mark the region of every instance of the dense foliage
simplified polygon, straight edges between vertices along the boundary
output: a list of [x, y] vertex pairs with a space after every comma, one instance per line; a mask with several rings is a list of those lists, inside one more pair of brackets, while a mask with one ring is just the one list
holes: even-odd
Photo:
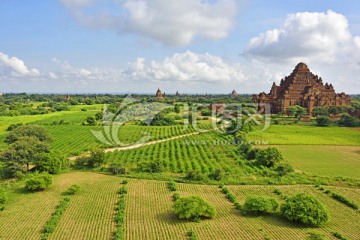
[[316, 121], [319, 126], [327, 126], [331, 124], [331, 121], [329, 117], [325, 116], [321, 116], [319, 117], [318, 118], [317, 116]]
[[279, 205], [276, 199], [275, 198], [256, 196], [250, 196], [246, 198], [246, 199], [242, 209], [244, 213], [251, 214], [271, 213], [275, 212], [277, 209]]
[[31, 177], [26, 180], [25, 184], [25, 188], [30, 191], [39, 191], [44, 190], [50, 187], [53, 181], [53, 177], [49, 174], [45, 172], [43, 173], [34, 173]]
[[319, 200], [312, 196], [308, 195], [304, 193], [300, 193], [292, 197], [289, 197], [281, 207], [281, 212], [283, 216], [290, 220], [302, 223], [306, 225], [314, 226], [318, 226], [326, 223], [329, 219], [329, 212], [325, 207]]
[[256, 151], [255, 156], [256, 162], [259, 166], [272, 167], [276, 164], [283, 160], [283, 157], [281, 153], [277, 148], [273, 147], [271, 147], [264, 149], [260, 149]]
[[198, 221], [202, 218], [211, 218], [215, 217], [216, 213], [216, 212], [215, 208], [208, 203], [202, 198], [197, 196], [191, 196], [189, 197], [183, 197], [177, 200], [174, 205], [173, 208], [175, 214], [181, 219], [191, 220], [194, 221]]

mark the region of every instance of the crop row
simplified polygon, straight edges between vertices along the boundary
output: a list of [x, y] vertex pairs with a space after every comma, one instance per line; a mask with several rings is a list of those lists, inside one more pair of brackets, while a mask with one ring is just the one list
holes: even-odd
[[231, 144], [219, 144], [218, 141], [221, 141], [221, 137], [215, 133], [202, 133], [202, 134], [190, 136], [190, 137], [175, 139], [135, 149], [130, 150], [113, 152], [106, 155], [108, 162], [118, 162], [124, 164], [127, 169], [136, 169], [141, 162], [148, 161], [148, 162], [157, 160], [162, 162], [166, 171], [178, 173], [184, 173], [195, 170], [199, 171], [205, 174], [209, 174], [216, 169], [221, 169], [227, 172], [236, 170], [240, 166], [235, 162], [238, 158], [237, 147]]

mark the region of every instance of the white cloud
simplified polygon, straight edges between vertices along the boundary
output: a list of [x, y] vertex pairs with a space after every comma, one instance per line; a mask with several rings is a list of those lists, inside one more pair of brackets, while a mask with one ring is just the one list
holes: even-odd
[[30, 69], [25, 65], [24, 61], [16, 57], [10, 57], [4, 53], [0, 52], [0, 74], [5, 75], [10, 75], [14, 77], [31, 76], [37, 76], [41, 73], [35, 68]]
[[211, 55], [207, 53], [203, 54], [197, 54], [190, 51], [187, 51], [183, 53], [174, 53], [171, 57], [167, 57], [161, 61], [155, 61], [153, 60], [148, 62], [143, 58], [139, 58], [134, 62], [130, 64], [130, 68], [124, 73], [124, 77], [140, 81], [166, 81], [179, 84], [184, 83], [188, 84], [199, 83], [205, 83], [219, 84], [240, 82], [245, 79], [238, 65], [227, 64], [219, 57]]
[[349, 30], [347, 18], [330, 10], [325, 13], [313, 12], [304, 12], [288, 15], [282, 27], [278, 29], [274, 29], [260, 34], [250, 40], [247, 47], [243, 53], [247, 56], [273, 60], [277, 61], [295, 59], [297, 62], [299, 59], [318, 60], [329, 63], [337, 61], [342, 61], [347, 59], [351, 61], [359, 57], [355, 52], [359, 50], [358, 37], [353, 37]]
[[89, 27], [111, 29], [121, 33], [131, 33], [135, 34], [159, 41], [167, 45], [176, 46], [184, 46], [189, 44], [197, 37], [215, 40], [223, 38], [227, 36], [233, 24], [233, 20], [236, 13], [236, 1], [232, 0], [217, 0], [213, 1], [195, 0], [184, 0], [178, 1], [172, 0], [168, 1], [152, 0], [127, 0], [122, 3], [117, 0], [109, 1], [119, 7], [118, 13], [113, 11], [115, 10], [106, 8], [101, 11], [92, 11], [92, 14], [87, 13], [85, 6], [88, 7], [91, 3], [96, 1], [79, 0], [75, 1], [64, 0], [60, 0], [64, 5], [70, 9], [73, 15], [78, 22]]

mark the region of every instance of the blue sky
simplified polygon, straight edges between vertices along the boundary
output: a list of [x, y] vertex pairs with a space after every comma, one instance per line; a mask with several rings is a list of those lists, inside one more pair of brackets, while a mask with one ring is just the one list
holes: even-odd
[[261, 91], [269, 91], [271, 84], [290, 74], [296, 63], [302, 61], [308, 64], [309, 68], [328, 82], [333, 83], [336, 92], [360, 93], [360, 1], [355, 0], [339, 1], [320, 0], [316, 1], [310, 0], [295, 1], [287, 0], [246, 0], [242, 1], [228, 0], [147, 0], [55, 0], [49, 1], [1, 0], [0, 8], [0, 91], [4, 92], [117, 93], [152, 93], [159, 87], [170, 94], [177, 91], [191, 93], [228, 93], [234, 88], [240, 93], [255, 93]]

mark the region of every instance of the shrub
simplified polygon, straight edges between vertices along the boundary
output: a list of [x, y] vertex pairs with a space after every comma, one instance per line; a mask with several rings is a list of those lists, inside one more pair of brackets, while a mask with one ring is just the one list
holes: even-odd
[[197, 240], [198, 239], [194, 230], [192, 229], [187, 233], [189, 234], [187, 234], [190, 239], [191, 240]]
[[344, 196], [338, 193], [330, 191], [331, 190], [326, 190], [325, 193], [329, 194], [331, 197], [340, 202], [343, 203], [349, 207], [354, 208], [352, 209], [358, 210], [359, 208], [357, 204], [349, 199], [348, 199]]
[[302, 193], [300, 193], [292, 197], [289, 197], [281, 207], [281, 212], [283, 216], [290, 220], [302, 223], [306, 225], [317, 226], [321, 225], [325, 223], [329, 220], [329, 215], [328, 211], [322, 203], [317, 199], [309, 195]]
[[169, 181], [168, 183], [168, 187], [170, 191], [176, 191], [176, 183], [173, 181]]
[[76, 193], [80, 190], [80, 186], [75, 184], [73, 185], [67, 190], [66, 194], [70, 195], [74, 195]]
[[186, 178], [186, 179], [191, 180], [198, 181], [202, 181], [206, 179], [206, 178], [200, 171], [194, 170], [189, 172], [188, 171]]
[[325, 240], [327, 239], [323, 233], [314, 231], [312, 231], [308, 232], [309, 236], [307, 238], [307, 240]]
[[332, 235], [338, 239], [343, 240], [349, 240], [349, 239], [345, 237], [341, 234], [337, 232], [333, 232]]
[[124, 186], [120, 188], [119, 193], [120, 194], [126, 194], [127, 192], [127, 190], [125, 186]]
[[125, 174], [126, 172], [125, 167], [120, 163], [111, 163], [108, 169], [109, 172], [115, 175], [118, 174]]
[[33, 174], [30, 178], [26, 180], [25, 184], [25, 188], [31, 191], [37, 191], [44, 190], [50, 187], [53, 181], [53, 177], [49, 174], [45, 172], [43, 173], [37, 173]]
[[126, 179], [122, 181], [122, 184], [126, 185], [128, 182]]
[[176, 215], [181, 219], [191, 220], [194, 221], [199, 221], [201, 217], [202, 218], [212, 218], [216, 215], [216, 211], [214, 207], [208, 204], [203, 198], [196, 196], [189, 196], [191, 197], [186, 197], [180, 198], [176, 201], [173, 207], [173, 209]]
[[219, 181], [223, 179], [224, 175], [223, 171], [220, 169], [216, 169], [211, 173], [209, 174], [209, 178], [214, 180]]
[[277, 163], [283, 160], [283, 157], [281, 153], [277, 148], [273, 147], [268, 147], [270, 148], [263, 149], [259, 149], [256, 153], [256, 162], [259, 166], [272, 167]]
[[7, 201], [8, 197], [7, 191], [4, 189], [0, 189], [0, 204], [3, 204]]
[[173, 196], [173, 200], [176, 201], [180, 198], [180, 194], [178, 193], [174, 193]]
[[327, 126], [331, 124], [331, 121], [329, 117], [325, 116], [319, 116], [321, 117], [317, 117], [316, 120], [318, 126]]
[[284, 176], [294, 171], [292, 167], [292, 166], [287, 163], [283, 163], [285, 164], [280, 164], [277, 166], [276, 167], [275, 171], [277, 172], [279, 176]]
[[256, 214], [265, 213], [271, 213], [276, 211], [279, 205], [276, 199], [267, 197], [253, 196], [248, 196], [250, 197], [247, 197], [244, 206], [243, 204], [243, 209], [244, 213]]

